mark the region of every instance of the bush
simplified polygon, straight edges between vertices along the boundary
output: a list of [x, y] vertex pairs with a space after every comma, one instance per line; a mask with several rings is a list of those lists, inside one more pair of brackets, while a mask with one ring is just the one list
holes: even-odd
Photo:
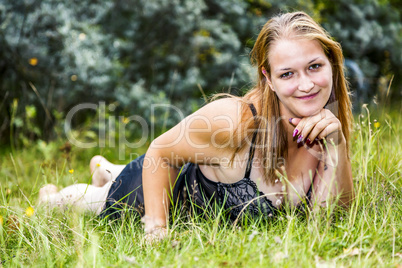
[[[47, 140], [55, 136], [54, 127], [57, 120], [63, 119], [71, 108], [80, 103], [113, 104], [115, 114], [140, 115], [157, 126], [159, 132], [177, 123], [180, 118], [161, 109], [152, 115], [151, 105], [160, 103], [176, 105], [185, 114], [192, 112], [203, 103], [201, 89], [207, 95], [217, 92], [229, 91], [238, 94], [252, 86], [255, 75], [249, 63], [248, 54], [261, 27], [271, 15], [284, 11], [304, 10], [323, 22], [325, 27], [342, 43], [346, 56], [358, 62], [367, 76], [376, 80], [393, 69], [400, 82], [401, 59], [400, 14], [388, 1], [369, 0], [365, 1], [341, 1], [339, 6], [331, 1], [307, 0], [272, 1], [258, 0], [143, 0], [130, 1], [116, 0], [87, 0], [63, 2], [56, 0], [15, 0], [0, 4], [0, 96], [0, 116], [3, 120], [0, 125], [0, 143], [6, 143], [13, 139], [25, 144], [33, 139], [39, 138]], [[93, 110], [78, 113], [72, 122], [76, 125], [85, 122], [96, 114]]]

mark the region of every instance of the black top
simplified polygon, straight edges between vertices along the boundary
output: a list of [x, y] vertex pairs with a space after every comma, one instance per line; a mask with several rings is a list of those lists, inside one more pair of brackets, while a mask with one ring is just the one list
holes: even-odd
[[[255, 216], [263, 215], [267, 217], [274, 216], [278, 211], [264, 194], [258, 190], [257, 186], [250, 178], [251, 169], [254, 156], [255, 146], [254, 147], [257, 132], [254, 132], [249, 153], [249, 157], [243, 179], [235, 183], [229, 184], [212, 181], [205, 177], [197, 164], [189, 163], [183, 166], [173, 188], [173, 199], [174, 205], [187, 204], [192, 200], [192, 205], [189, 206], [200, 212], [214, 204], [224, 207], [228, 212], [231, 218], [236, 218], [243, 213]], [[142, 167], [144, 158], [144, 154], [127, 165], [117, 178], [110, 188], [106, 202], [100, 217], [112, 216], [113, 217], [119, 216], [122, 208], [129, 207], [141, 215], [144, 215], [144, 201], [142, 185]], [[257, 115], [254, 105], [249, 105], [254, 117]], [[312, 187], [311, 185], [306, 198], [310, 199]]]
[[[250, 178], [251, 169], [254, 156], [255, 146], [254, 147], [257, 132], [254, 132], [249, 153], [249, 157], [243, 179], [235, 183], [228, 184], [219, 182], [212, 181], [205, 177], [197, 164], [190, 163], [185, 166], [182, 171], [175, 186], [174, 196], [180, 200], [185, 200], [189, 198], [195, 203], [198, 208], [203, 208], [214, 202], [224, 206], [228, 211], [231, 218], [236, 218], [242, 213], [247, 213], [253, 216], [257, 216], [262, 214], [266, 216], [273, 216], [277, 209], [273, 206], [271, 201], [263, 193], [258, 190], [257, 186]], [[254, 117], [256, 117], [257, 113], [253, 104], [249, 105]]]

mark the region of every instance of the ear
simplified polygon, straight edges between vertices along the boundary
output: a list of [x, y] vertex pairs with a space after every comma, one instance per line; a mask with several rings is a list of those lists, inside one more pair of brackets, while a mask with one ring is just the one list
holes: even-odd
[[267, 72], [263, 66], [262, 68], [262, 72], [265, 77], [269, 87], [270, 87], [271, 90], [275, 92], [274, 88], [272, 84], [272, 82], [270, 78], [270, 76]]

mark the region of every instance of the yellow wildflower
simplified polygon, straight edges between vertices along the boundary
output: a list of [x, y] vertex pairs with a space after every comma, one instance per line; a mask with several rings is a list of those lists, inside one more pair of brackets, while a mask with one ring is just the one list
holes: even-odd
[[38, 62], [38, 59], [35, 57], [29, 59], [29, 64], [33, 66], [36, 66]]
[[374, 120], [374, 126], [375, 128], [379, 128], [380, 126], [380, 122], [379, 122], [376, 120]]
[[3, 218], [0, 214], [0, 226], [2, 226], [4, 222]]
[[129, 119], [127, 117], [123, 117], [122, 122], [125, 124], [129, 123]]
[[69, 172], [71, 174], [73, 174], [74, 173], [74, 169], [70, 169]]
[[77, 81], [77, 77], [78, 79], [77, 75], [73, 74], [75, 75], [71, 75], [70, 79], [72, 79], [70, 80], [74, 82]]
[[27, 208], [25, 212], [25, 213], [28, 217], [32, 217], [33, 216], [35, 212], [34, 208], [32, 208], [31, 206]]

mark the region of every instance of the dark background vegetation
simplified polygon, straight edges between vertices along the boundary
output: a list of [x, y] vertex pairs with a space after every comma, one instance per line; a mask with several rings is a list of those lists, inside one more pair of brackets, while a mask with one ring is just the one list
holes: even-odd
[[[87, 102], [113, 104], [116, 109], [105, 111], [109, 114], [126, 116], [137, 114], [156, 124], [161, 131], [178, 121], [172, 116], [151, 116], [150, 104], [165, 103], [177, 105], [186, 115], [203, 103], [202, 90], [207, 95], [219, 92], [229, 92], [240, 94], [252, 86], [255, 75], [249, 61], [248, 54], [262, 25], [273, 15], [280, 12], [302, 10], [310, 14], [328, 30], [342, 45], [346, 57], [355, 62], [362, 72], [364, 83], [363, 87], [371, 101], [376, 101], [385, 94], [391, 94], [393, 100], [400, 103], [402, 79], [402, 42], [401, 1], [397, 0], [164, 0], [80, 0], [70, 1], [48, 0], [13, 0], [0, 3], [0, 144], [21, 147], [39, 139], [47, 141], [64, 134], [60, 126], [69, 110], [77, 104]], [[95, 111], [88, 110], [75, 118], [75, 125], [89, 124], [96, 128], [94, 121]], [[394, 76], [390, 93], [387, 86]]]

